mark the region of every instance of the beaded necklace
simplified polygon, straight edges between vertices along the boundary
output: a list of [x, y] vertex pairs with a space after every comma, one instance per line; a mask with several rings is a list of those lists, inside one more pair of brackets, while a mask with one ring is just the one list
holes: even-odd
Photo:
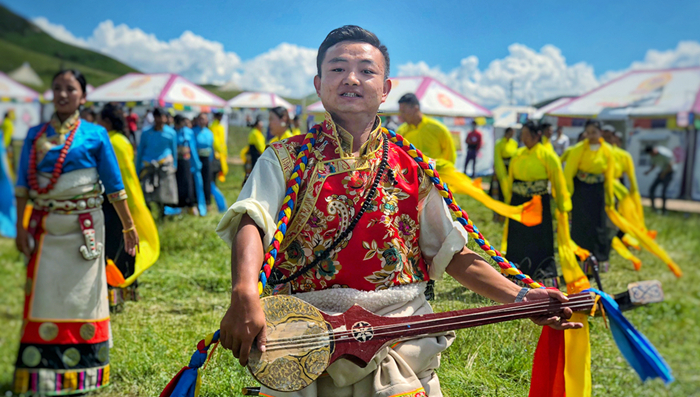
[[55, 164], [50, 180], [47, 186], [40, 189], [37, 178], [37, 163], [36, 144], [38, 139], [45, 133], [49, 123], [44, 124], [41, 130], [35, 137], [32, 143], [30, 154], [28, 174], [28, 180], [30, 189], [35, 191], [39, 194], [45, 194], [52, 190], [62, 172], [67, 152], [69, 150], [74, 138], [75, 133], [80, 124], [80, 118], [71, 129], [61, 150], [58, 159]]

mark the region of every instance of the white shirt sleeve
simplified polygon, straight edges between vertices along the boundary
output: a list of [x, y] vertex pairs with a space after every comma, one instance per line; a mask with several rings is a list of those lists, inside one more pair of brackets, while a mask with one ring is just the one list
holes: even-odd
[[[216, 229], [217, 234], [227, 245], [231, 246], [243, 214], [248, 214], [264, 234], [263, 243], [265, 248], [270, 244], [276, 229], [276, 219], [285, 195], [286, 182], [278, 159], [271, 149], [267, 149], [258, 160], [239, 196], [223, 216]], [[424, 259], [429, 263], [429, 274], [431, 279], [439, 280], [455, 254], [461, 251], [467, 244], [468, 236], [463, 226], [452, 219], [448, 207], [435, 187], [432, 187], [419, 209], [419, 218], [420, 232], [419, 243]]]
[[455, 254], [461, 251], [466, 245], [468, 241], [467, 232], [461, 224], [452, 220], [449, 209], [437, 189], [433, 186], [420, 209], [419, 216], [420, 232], [419, 243], [423, 257], [429, 263], [429, 277], [434, 280], [440, 280], [447, 267]]
[[230, 247], [238, 230], [239, 224], [243, 214], [248, 214], [256, 224], [264, 232], [263, 243], [265, 248], [270, 244], [276, 229], [277, 216], [285, 196], [286, 183], [281, 166], [277, 157], [273, 150], [268, 148], [263, 153], [256, 163], [248, 179], [242, 189], [235, 203], [233, 203], [224, 215], [216, 228], [216, 232]]

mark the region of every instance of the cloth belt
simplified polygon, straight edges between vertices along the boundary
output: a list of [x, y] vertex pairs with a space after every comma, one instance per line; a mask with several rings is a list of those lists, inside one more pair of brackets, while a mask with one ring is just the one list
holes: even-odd
[[211, 149], [205, 148], [203, 149], [198, 149], [198, 155], [201, 157], [208, 157], [211, 155], [212, 151]]
[[37, 209], [40, 209], [46, 212], [69, 213], [76, 213], [89, 212], [95, 209], [100, 208], [104, 200], [103, 196], [98, 196], [80, 199], [66, 200], [44, 199], [38, 198], [34, 200], [34, 204]]
[[532, 197], [536, 195], [542, 195], [548, 193], [548, 184], [549, 182], [546, 178], [541, 180], [529, 181], [514, 180], [512, 187], [512, 192], [521, 196], [526, 197]]
[[191, 150], [189, 147], [185, 146], [179, 146], [177, 149], [178, 155], [178, 159], [190, 160], [191, 156]]
[[603, 174], [597, 174], [587, 173], [582, 171], [578, 171], [576, 177], [581, 181], [588, 184], [594, 184], [603, 183], [605, 180], [605, 175]]

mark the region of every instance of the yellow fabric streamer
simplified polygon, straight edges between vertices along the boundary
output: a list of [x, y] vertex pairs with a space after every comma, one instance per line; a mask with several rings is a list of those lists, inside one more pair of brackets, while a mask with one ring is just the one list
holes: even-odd
[[633, 263], [635, 270], [639, 271], [641, 267], [642, 263], [640, 259], [633, 255], [626, 246], [620, 239], [617, 235], [612, 241], [612, 247], [619, 255]]
[[160, 248], [159, 235], [151, 213], [146, 204], [139, 180], [136, 173], [134, 162], [134, 152], [130, 142], [124, 135], [115, 131], [110, 131], [109, 136], [116, 155], [127, 195], [127, 203], [139, 236], [139, 250], [136, 255], [134, 274], [126, 278], [124, 282], [116, 287], [124, 288], [130, 285], [147, 269], [155, 263], [159, 256]]
[[682, 277], [682, 272], [680, 268], [656, 242], [644, 231], [636, 227], [629, 222], [616, 211], [614, 207], [610, 206], [606, 206], [606, 213], [612, 222], [625, 233], [628, 233], [638, 240], [642, 246], [660, 259], [666, 264], [676, 277]]
[[517, 206], [512, 206], [491, 198], [480, 186], [475, 186], [472, 180], [466, 175], [458, 171], [451, 163], [444, 161], [435, 163], [438, 172], [443, 181], [447, 183], [453, 193], [465, 194], [473, 198], [491, 210], [499, 214], [508, 218], [513, 219], [527, 226], [539, 225], [542, 221], [542, 206], [540, 197], [536, 196], [530, 201], [524, 204]]
[[215, 159], [220, 161], [222, 170], [219, 176], [221, 182], [225, 181], [225, 177], [228, 173], [228, 168], [227, 157], [228, 155], [225, 128], [216, 118], [211, 124], [210, 129], [212, 132], [214, 137], [213, 150], [214, 148]]
[[[584, 326], [580, 329], [565, 331], [565, 366], [564, 371], [566, 397], [589, 397], [591, 393], [591, 378], [590, 367], [591, 355], [589, 335], [588, 316], [584, 313], [574, 313], [569, 321], [576, 322], [581, 322]], [[557, 241], [562, 273], [567, 284], [567, 292], [571, 295], [591, 287], [589, 281], [579, 266], [576, 257], [580, 256], [584, 261], [590, 253], [576, 245], [570, 237], [568, 214], [556, 210], [557, 226]]]

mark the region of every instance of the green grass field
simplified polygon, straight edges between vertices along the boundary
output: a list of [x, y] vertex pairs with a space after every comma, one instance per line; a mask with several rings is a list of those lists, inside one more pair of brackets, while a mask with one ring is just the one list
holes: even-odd
[[[175, 373], [188, 362], [197, 342], [210, 332], [216, 330], [230, 300], [229, 251], [213, 232], [220, 215], [215, 213], [202, 218], [187, 216], [160, 224], [162, 251], [159, 261], [140, 278], [142, 301], [128, 303], [124, 311], [112, 317], [114, 347], [111, 351], [111, 385], [96, 396], [156, 396]], [[621, 292], [629, 282], [658, 278], [664, 285], [666, 302], [626, 312], [627, 318], [652, 341], [672, 368], [677, 381], [667, 388], [658, 380], [643, 385], [621, 356], [601, 318], [591, 319], [593, 396], [700, 396], [700, 334], [699, 330], [700, 280], [696, 258], [700, 257], [700, 216], [676, 214], [663, 217], [647, 212], [647, 220], [659, 233], [658, 240], [685, 271], [684, 278], [676, 279], [659, 260], [644, 252], [638, 254], [644, 263], [639, 273], [613, 253], [611, 272], [603, 275], [604, 287], [610, 292]], [[527, 396], [533, 353], [540, 329], [530, 322], [524, 320], [459, 331], [457, 341], [443, 356], [439, 372], [444, 394], [448, 396]], [[0, 239], [0, 296], [2, 300], [0, 316], [0, 393], [4, 393], [11, 385], [20, 329], [25, 267], [11, 240]], [[202, 396], [237, 396], [242, 386], [252, 386], [256, 383], [228, 352], [218, 348], [203, 376]], [[493, 304], [464, 289], [450, 278], [437, 285], [436, 311], [483, 306]], [[500, 242], [501, 227], [491, 222], [491, 213], [469, 198], [458, 197], [459, 201], [488, 238], [496, 245]], [[237, 197], [243, 169], [235, 165], [222, 189], [230, 203]]]

